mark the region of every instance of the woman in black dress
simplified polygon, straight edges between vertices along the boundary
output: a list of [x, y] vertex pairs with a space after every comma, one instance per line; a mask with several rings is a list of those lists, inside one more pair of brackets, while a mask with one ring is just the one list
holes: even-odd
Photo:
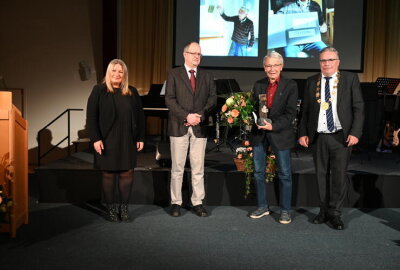
[[[102, 84], [99, 84], [94, 87], [89, 97], [87, 107], [87, 126], [89, 130], [90, 138], [93, 144], [95, 152], [95, 166], [102, 171], [102, 185], [103, 197], [107, 207], [106, 219], [113, 222], [120, 221], [129, 221], [128, 206], [133, 180], [133, 170], [136, 166], [137, 152], [143, 149], [144, 143], [144, 115], [141, 104], [141, 101], [136, 88], [128, 85], [128, 73], [126, 65], [122, 60], [114, 59], [109, 63], [105, 77]], [[116, 200], [114, 197], [114, 188], [116, 184], [118, 178], [119, 204], [119, 213], [117, 213]]]

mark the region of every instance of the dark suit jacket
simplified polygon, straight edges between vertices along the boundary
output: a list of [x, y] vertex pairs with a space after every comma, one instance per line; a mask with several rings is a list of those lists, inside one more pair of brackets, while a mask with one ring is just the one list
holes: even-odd
[[216, 104], [216, 88], [213, 76], [209, 73], [197, 67], [196, 84], [196, 91], [193, 93], [188, 75], [184, 66], [173, 69], [170, 71], [167, 80], [166, 86], [165, 103], [169, 110], [168, 132], [169, 136], [179, 137], [187, 134], [189, 128], [184, 125], [186, 118], [189, 113], [197, 113], [202, 115], [202, 121], [199, 125], [192, 127], [196, 137], [202, 138], [206, 137], [207, 120], [210, 113]]
[[[114, 94], [107, 92], [107, 88], [105, 84], [99, 84], [94, 87], [89, 97], [87, 105], [87, 125], [91, 141], [94, 142], [105, 139], [109, 133], [113, 125], [116, 116], [115, 111]], [[145, 120], [140, 98], [136, 89], [136, 88], [129, 86], [129, 89], [132, 91], [131, 100], [133, 114], [132, 117], [132, 130], [134, 135], [133, 139], [137, 142], [144, 142], [145, 136]]]
[[[296, 82], [281, 75], [279, 84], [274, 97], [273, 105], [268, 114], [268, 116], [272, 121], [273, 131], [268, 131], [260, 130], [254, 125], [251, 132], [250, 139], [252, 145], [256, 145], [264, 139], [264, 136], [266, 136], [270, 144], [281, 150], [289, 149], [294, 147], [295, 139], [294, 129], [292, 123], [296, 116], [296, 110], [298, 95], [298, 91]], [[253, 89], [253, 99], [259, 101], [259, 94], [266, 94], [267, 92], [269, 81], [267, 77], [256, 82]], [[255, 109], [258, 113], [259, 104], [257, 103]]]
[[[341, 71], [337, 91], [337, 111], [339, 120], [346, 138], [350, 135], [360, 138], [362, 134], [362, 130], [364, 119], [364, 104], [358, 76], [353, 73]], [[299, 130], [299, 137], [308, 136], [310, 144], [313, 142], [318, 128], [318, 120], [320, 109], [320, 104], [317, 102], [316, 93], [317, 82], [321, 79], [321, 74], [317, 74], [308, 78], [305, 89], [302, 107], [302, 113]]]

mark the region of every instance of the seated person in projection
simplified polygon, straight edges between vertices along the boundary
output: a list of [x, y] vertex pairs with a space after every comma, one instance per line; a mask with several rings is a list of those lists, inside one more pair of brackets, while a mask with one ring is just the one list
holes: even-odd
[[[310, 0], [296, 0], [296, 1], [285, 6], [278, 10], [276, 14], [292, 14], [296, 13], [317, 12], [320, 28], [321, 33], [327, 33], [327, 26], [325, 22], [325, 17], [318, 3], [314, 1]], [[286, 57], [302, 57], [304, 58], [309, 57], [309, 53], [319, 54], [319, 52], [327, 46], [323, 41], [319, 41], [311, 43], [296, 45], [289, 45], [284, 48], [284, 52]]]

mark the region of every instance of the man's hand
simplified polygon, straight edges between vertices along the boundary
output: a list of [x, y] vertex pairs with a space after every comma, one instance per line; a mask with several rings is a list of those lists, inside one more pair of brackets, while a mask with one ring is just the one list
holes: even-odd
[[322, 33], [326, 33], [327, 31], [327, 26], [325, 22], [321, 25], [320, 26], [320, 32]]
[[201, 115], [200, 115], [196, 113], [192, 114], [188, 114], [188, 115], [186, 119], [187, 121], [186, 126], [194, 126], [198, 125], [201, 121]]
[[399, 136], [400, 128], [396, 130], [393, 132], [393, 144], [394, 146], [398, 146], [399, 144]]
[[307, 136], [303, 136], [299, 138], [299, 144], [302, 146], [307, 148], [309, 145], [309, 137]]
[[348, 143], [348, 147], [352, 146], [358, 143], [359, 141], [360, 140], [356, 137], [351, 135], [349, 135], [346, 141]]
[[224, 13], [223, 12], [223, 7], [221, 5], [217, 5], [217, 7], [216, 7], [220, 14]]
[[142, 150], [144, 146], [144, 142], [138, 142], [136, 143], [137, 145], [137, 151], [141, 151]]
[[247, 47], [246, 51], [247, 49], [247, 52], [250, 52], [252, 49], [252, 47]]
[[104, 146], [102, 140], [100, 140], [98, 141], [93, 144], [94, 146], [95, 151], [100, 155], [102, 154], [102, 150], [104, 150]]
[[257, 125], [258, 129], [267, 130], [272, 130], [273, 128], [271, 123], [269, 123], [265, 120], [264, 119], [264, 124], [266, 125], [262, 126]]

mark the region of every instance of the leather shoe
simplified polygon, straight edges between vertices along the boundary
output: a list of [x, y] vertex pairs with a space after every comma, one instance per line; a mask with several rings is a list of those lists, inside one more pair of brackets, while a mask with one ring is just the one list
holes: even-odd
[[344, 229], [344, 225], [342, 221], [340, 216], [333, 216], [330, 220], [330, 222], [333, 228], [337, 230], [342, 230]]
[[172, 204], [171, 207], [170, 211], [170, 215], [174, 217], [179, 217], [181, 214], [180, 210], [181, 206], [177, 204]]
[[195, 214], [201, 217], [207, 217], [208, 215], [208, 214], [205, 208], [204, 208], [202, 204], [198, 205], [197, 205], [193, 207], [193, 212], [194, 210]]
[[314, 218], [313, 223], [316, 224], [322, 224], [326, 222], [327, 220], [328, 222], [328, 218], [326, 214], [322, 212], [321, 212]]

